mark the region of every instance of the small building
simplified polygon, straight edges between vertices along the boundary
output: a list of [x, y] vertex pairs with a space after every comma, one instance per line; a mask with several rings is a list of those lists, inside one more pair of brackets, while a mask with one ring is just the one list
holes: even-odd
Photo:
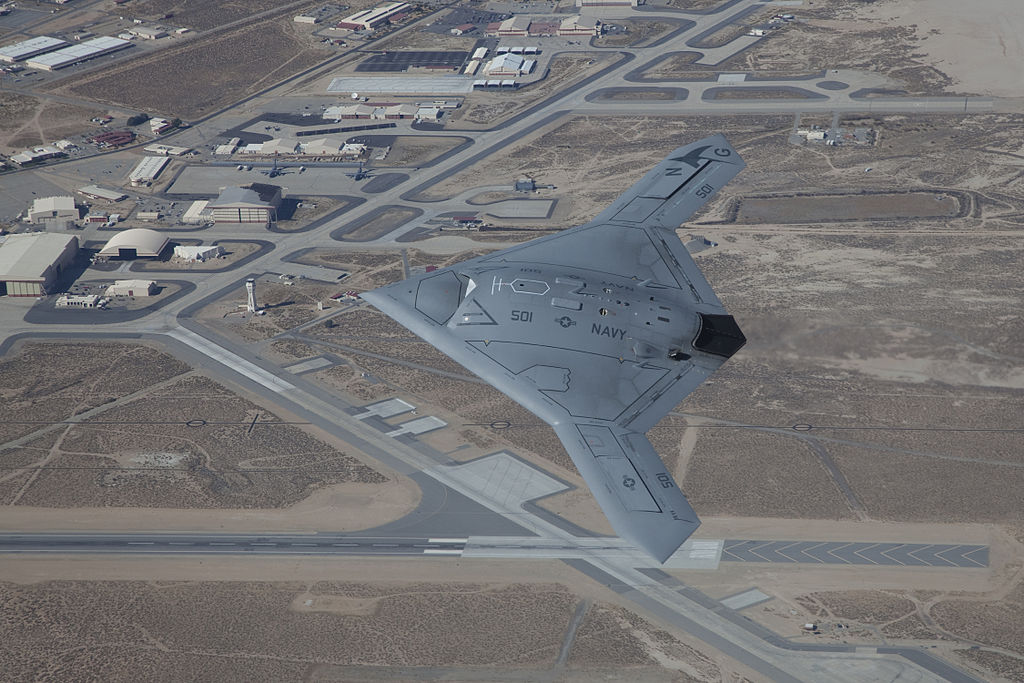
[[169, 157], [162, 156], [160, 157], [144, 157], [129, 175], [129, 180], [132, 186], [140, 186], [149, 185], [158, 178], [162, 171], [170, 161]]
[[144, 151], [159, 155], [168, 156], [181, 156], [186, 154], [191, 151], [191, 148], [187, 147], [174, 146], [161, 144], [152, 144], [144, 148]]
[[324, 137], [310, 140], [302, 144], [302, 154], [312, 156], [338, 156], [344, 144], [344, 140], [340, 138]]
[[127, 32], [133, 35], [144, 39], [153, 40], [165, 37], [168, 35], [166, 29], [158, 26], [137, 25], [128, 29]]
[[47, 146], [39, 146], [11, 156], [10, 160], [20, 166], [24, 166], [44, 161], [50, 159], [66, 156], [65, 152], [55, 147]]
[[275, 138], [262, 143], [260, 153], [264, 155], [289, 155], [296, 154], [300, 148], [299, 142], [295, 139], [285, 138]]
[[63, 271], [75, 261], [79, 247], [78, 237], [72, 235], [48, 233], [10, 234], [0, 244], [0, 295], [28, 297], [36, 297], [50, 293]]
[[73, 196], [55, 196], [53, 197], [44, 197], [35, 199], [28, 213], [29, 222], [35, 224], [43, 224], [52, 221], [73, 221], [79, 219], [79, 211], [75, 204]]
[[523, 71], [523, 67], [525, 61], [523, 57], [509, 53], [505, 53], [495, 56], [484, 68], [482, 73], [490, 78], [505, 76], [519, 76]]
[[108, 287], [105, 292], [105, 297], [124, 296], [136, 296], [143, 297], [155, 295], [158, 290], [156, 282], [151, 280], [116, 280], [113, 284]]
[[240, 137], [233, 137], [225, 144], [219, 145], [215, 148], [214, 153], [216, 155], [229, 156], [234, 154], [240, 143]]
[[219, 245], [191, 246], [178, 245], [174, 247], [173, 257], [181, 260], [185, 262], [203, 262], [221, 256], [225, 253], [223, 247]]
[[487, 56], [488, 52], [488, 47], [478, 47], [474, 52], [471, 59], [481, 61]]
[[601, 22], [593, 16], [573, 15], [564, 19], [560, 24], [557, 31], [557, 35], [562, 36], [595, 36], [601, 34]]
[[529, 177], [519, 177], [515, 182], [514, 189], [518, 192], [533, 192], [536, 188], [535, 181]]
[[181, 218], [182, 223], [189, 224], [201, 224], [206, 222], [212, 220], [212, 210], [208, 208], [209, 200], [198, 200], [193, 202], [183, 214]]
[[91, 199], [109, 202], [117, 202], [124, 199], [128, 196], [122, 192], [115, 190], [111, 190], [95, 185], [87, 185], [77, 190], [79, 194]]
[[97, 308], [100, 297], [97, 295], [84, 295], [64, 294], [56, 299], [55, 306], [59, 308]]
[[254, 183], [246, 187], [225, 187], [218, 197], [209, 203], [215, 223], [222, 224], [254, 223], [269, 226], [277, 220], [276, 210], [280, 205], [282, 196], [280, 187], [268, 184]]
[[416, 116], [417, 120], [428, 122], [436, 122], [440, 120], [443, 114], [443, 110], [437, 107], [422, 107], [418, 109]]
[[134, 228], [119, 232], [107, 242], [98, 255], [102, 257], [129, 259], [143, 257], [156, 258], [164, 251], [169, 242], [168, 238], [153, 230], [142, 228]]
[[[526, 16], [518, 15], [505, 20], [497, 24], [497, 26], [491, 34], [499, 36], [519, 36], [524, 37], [528, 35], [531, 22], [530, 18]], [[493, 24], [488, 24], [489, 33]]]
[[357, 158], [363, 156], [369, 150], [365, 144], [357, 143], [345, 143], [342, 147], [340, 152], [343, 157], [350, 158]]
[[467, 34], [472, 32], [476, 30], [476, 26], [472, 24], [465, 24], [454, 27], [449, 31], [453, 35], [459, 36]]
[[320, 22], [319, 16], [313, 15], [299, 14], [301, 15], [296, 15], [293, 19], [294, 23], [309, 24], [316, 24]]
[[143, 210], [136, 213], [136, 218], [140, 220], [148, 221], [159, 220], [161, 216], [160, 212], [155, 210], [153, 211], [147, 211]]

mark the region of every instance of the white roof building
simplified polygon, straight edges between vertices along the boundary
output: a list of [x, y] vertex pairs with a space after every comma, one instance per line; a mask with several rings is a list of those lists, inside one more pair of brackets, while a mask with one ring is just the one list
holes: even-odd
[[186, 246], [179, 245], [174, 247], [173, 256], [187, 262], [202, 262], [220, 256], [225, 253], [223, 247], [219, 245]]
[[62, 49], [37, 56], [26, 61], [27, 66], [41, 70], [52, 71], [129, 47], [132, 42], [117, 38], [105, 36], [101, 36]]
[[284, 154], [293, 154], [297, 153], [300, 147], [299, 143], [296, 139], [282, 138], [277, 138], [263, 142], [260, 153], [265, 155]]
[[525, 61], [522, 56], [509, 53], [505, 53], [495, 57], [483, 68], [483, 74], [490, 77], [511, 75], [516, 76], [520, 75]]
[[341, 149], [344, 144], [344, 140], [340, 138], [324, 137], [310, 140], [302, 144], [302, 152], [304, 155], [319, 156], [334, 156], [339, 154]]
[[117, 280], [105, 290], [105, 296], [109, 297], [118, 296], [151, 296], [157, 292], [157, 285], [155, 281], [149, 280], [136, 280]]
[[160, 174], [170, 160], [166, 155], [160, 157], [144, 157], [129, 175], [129, 180], [133, 186], [147, 185], [153, 182]]
[[[193, 202], [183, 214], [181, 219], [183, 223], [190, 224], [200, 224], [212, 220], [212, 211], [208, 208], [209, 200], [198, 200]], [[177, 255], [177, 250], [174, 254]]]
[[121, 201], [127, 197], [125, 193], [115, 190], [111, 190], [95, 185], [88, 185], [76, 190], [81, 194], [89, 198], [111, 202]]
[[70, 196], [55, 196], [51, 197], [44, 197], [35, 199], [28, 213], [29, 222], [36, 224], [53, 219], [67, 219], [74, 220], [79, 217], [79, 211], [75, 205], [74, 198]]
[[164, 250], [169, 242], [167, 237], [151, 229], [138, 228], [121, 231], [110, 239], [98, 254], [105, 257], [133, 258], [140, 257], [156, 257]]
[[0, 48], [0, 61], [10, 63], [24, 60], [59, 48], [68, 45], [67, 41], [57, 38], [46, 36], [40, 36]]
[[73, 263], [77, 255], [79, 246], [78, 238], [73, 235], [48, 233], [10, 234], [0, 244], [0, 295], [17, 296], [38, 296], [48, 293], [66, 267]]

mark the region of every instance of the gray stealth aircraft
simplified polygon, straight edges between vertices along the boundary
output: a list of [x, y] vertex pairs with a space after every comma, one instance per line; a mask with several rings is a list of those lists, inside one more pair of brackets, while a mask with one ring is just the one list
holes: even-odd
[[361, 297], [544, 420], [552, 426], [616, 532], [663, 563], [698, 528], [700, 521], [644, 434], [744, 345], [746, 340], [676, 235], [675, 229], [746, 166], [721, 134], [678, 148], [590, 223], [367, 292]]

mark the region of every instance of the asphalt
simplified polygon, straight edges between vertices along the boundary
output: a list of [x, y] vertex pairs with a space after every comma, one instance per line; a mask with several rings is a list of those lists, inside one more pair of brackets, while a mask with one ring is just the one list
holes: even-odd
[[989, 547], [984, 545], [958, 544], [883, 543], [830, 541], [826, 542], [812, 541], [808, 542], [751, 540], [725, 540], [721, 560], [735, 562], [795, 563], [885, 566], [983, 568], [988, 567]]

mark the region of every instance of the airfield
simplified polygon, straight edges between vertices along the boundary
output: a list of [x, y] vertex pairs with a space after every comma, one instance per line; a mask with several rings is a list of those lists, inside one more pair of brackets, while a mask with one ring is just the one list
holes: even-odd
[[[482, 28], [510, 4], [424, 5], [376, 35], [326, 34], [324, 26], [374, 3], [360, 2], [311, 27], [292, 21], [305, 5], [176, 3], [172, 22], [191, 29], [59, 71], [3, 74], [0, 144], [4, 153], [95, 132], [89, 117], [147, 112], [189, 122], [159, 139], [196, 152], [173, 160], [151, 187], [131, 187], [126, 178], [151, 138], [116, 149], [81, 148], [52, 162], [0, 173], [0, 216], [6, 226], [38, 196], [72, 193], [88, 181], [125, 191], [127, 199], [93, 207], [126, 215], [117, 228], [88, 223], [73, 230], [86, 254], [68, 287], [102, 287], [119, 278], [155, 278], [167, 294], [101, 310], [58, 310], [53, 299], [0, 297], [0, 557], [0, 595], [7, 606], [0, 669], [17, 678], [254, 680], [711, 681], [1024, 681], [1021, 410], [1024, 406], [1021, 221], [1024, 211], [1020, 45], [973, 37], [1024, 29], [994, 0], [965, 16], [954, 1], [671, 2], [600, 9], [603, 36], [487, 37]], [[677, 233], [750, 341], [737, 355], [647, 434], [704, 524], [664, 566], [616, 537], [551, 428], [353, 294], [589, 221], [676, 146], [723, 132], [749, 166]], [[382, 51], [470, 51], [484, 43], [539, 46], [538, 68], [515, 90], [471, 88], [458, 96], [428, 91], [435, 74], [366, 71], [358, 66]], [[390, 128], [335, 133], [369, 147], [362, 159], [282, 157], [283, 174], [270, 178], [271, 157], [212, 154], [231, 137], [252, 143], [324, 129], [390, 124]], [[275, 224], [180, 223], [188, 203], [252, 182], [283, 186], [287, 203]], [[125, 28], [103, 2], [62, 7], [28, 0], [0, 20], [0, 44], [82, 26]], [[152, 227], [178, 245], [224, 245], [226, 256], [194, 265], [162, 258], [90, 263], [88, 258], [122, 227]], [[386, 105], [459, 101], [436, 122], [322, 119], [326, 107], [347, 104], [364, 78], [424, 90], [363, 95]], [[565, 3], [523, 3], [516, 13], [571, 15], [580, 10]], [[150, 21], [172, 9], [164, 0], [145, 0], [130, 10]], [[245, 280], [253, 278], [260, 316], [246, 311]], [[759, 37], [748, 32], [782, 13], [793, 15]], [[477, 31], [455, 36], [448, 29], [476, 19]]]

